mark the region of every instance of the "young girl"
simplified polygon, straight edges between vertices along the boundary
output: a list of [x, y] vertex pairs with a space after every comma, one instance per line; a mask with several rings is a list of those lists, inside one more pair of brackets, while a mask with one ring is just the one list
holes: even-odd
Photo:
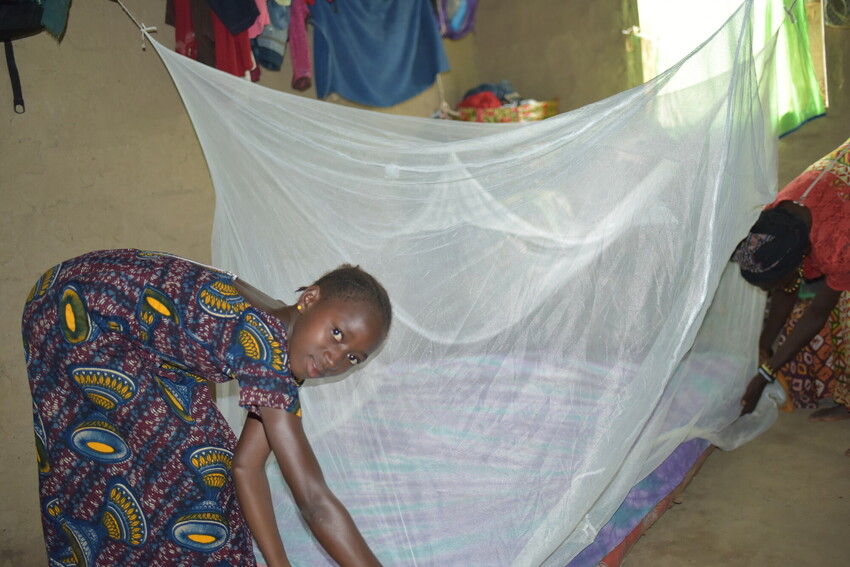
[[[264, 464], [272, 451], [305, 519], [322, 546], [340, 565], [380, 565], [345, 509], [329, 490], [306, 437], [300, 419], [299, 388], [305, 379], [339, 375], [365, 361], [383, 343], [391, 323], [391, 307], [384, 288], [360, 268], [344, 265], [303, 289], [295, 306], [274, 300], [231, 274], [170, 255], [132, 250], [112, 250], [89, 253], [52, 267], [38, 280], [26, 302], [23, 319], [23, 337], [33, 403], [44, 534], [51, 565], [254, 566], [251, 531], [270, 567], [289, 564], [276, 526]], [[240, 404], [250, 412], [239, 442], [213, 403], [206, 382], [240, 381]]]

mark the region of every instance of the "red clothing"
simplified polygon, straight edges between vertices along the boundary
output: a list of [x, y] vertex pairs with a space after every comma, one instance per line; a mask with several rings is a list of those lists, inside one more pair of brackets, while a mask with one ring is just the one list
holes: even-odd
[[196, 0], [174, 0], [168, 4], [166, 20], [172, 20], [175, 28], [175, 51], [186, 56], [234, 75], [244, 77], [256, 67], [250, 45], [249, 29], [235, 35], [211, 8], [207, 3]]
[[[850, 138], [834, 151], [812, 165], [780, 191], [776, 199], [769, 207], [774, 207], [784, 201], [797, 201], [803, 197], [802, 205], [810, 210], [812, 217], [812, 226], [810, 232], [811, 250], [804, 260], [804, 275], [808, 280], [826, 276], [826, 283], [830, 288], [840, 291], [850, 290], [850, 152], [845, 152], [835, 164], [834, 159], [850, 145]], [[803, 195], [817, 179], [815, 184], [804, 198]], [[818, 177], [828, 168], [827, 172], [818, 181]]]
[[251, 50], [248, 30], [242, 32], [234, 36], [213, 11], [212, 15], [215, 37], [215, 48], [216, 68], [242, 78], [255, 67]]
[[468, 96], [461, 101], [457, 106], [459, 108], [465, 107], [478, 108], [497, 108], [503, 106], [501, 101], [492, 91], [484, 91], [479, 93]]
[[315, 2], [305, 2], [305, 0], [293, 0], [290, 7], [290, 18], [288, 30], [288, 38], [289, 52], [293, 69], [292, 86], [295, 90], [304, 91], [312, 87], [312, 67], [306, 26], [310, 15], [308, 4], [312, 5]]

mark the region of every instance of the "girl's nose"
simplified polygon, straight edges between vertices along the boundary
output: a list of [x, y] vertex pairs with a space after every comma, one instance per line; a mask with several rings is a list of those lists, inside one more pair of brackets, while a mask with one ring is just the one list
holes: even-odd
[[331, 349], [325, 352], [326, 362], [326, 366], [328, 371], [333, 374], [339, 374], [340, 362], [343, 357], [342, 349]]

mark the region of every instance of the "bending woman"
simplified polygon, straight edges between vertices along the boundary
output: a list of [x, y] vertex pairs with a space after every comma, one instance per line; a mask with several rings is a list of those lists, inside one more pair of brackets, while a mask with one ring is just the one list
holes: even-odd
[[[382, 285], [357, 267], [341, 266], [302, 291], [295, 306], [274, 300], [230, 274], [167, 254], [128, 250], [93, 252], [57, 265], [40, 277], [27, 300], [23, 320], [23, 336], [33, 404], [44, 533], [50, 564], [232, 566], [255, 565], [249, 525], [269, 567], [289, 565], [273, 514], [269, 485], [264, 472], [266, 459], [272, 451], [308, 526], [329, 554], [341, 565], [380, 565], [344, 507], [327, 487], [300, 420], [299, 388], [305, 379], [339, 375], [365, 361], [385, 340], [391, 321], [391, 306]], [[238, 379], [241, 405], [250, 413], [239, 442], [213, 403], [207, 383]]]
[[[810, 417], [813, 421], [850, 418], [850, 381], [847, 365], [849, 327], [850, 285], [850, 165], [848, 161], [849, 139], [838, 148], [812, 165], [785, 187], [771, 204], [766, 207], [746, 238], [740, 242], [733, 256], [746, 280], [769, 292], [768, 312], [759, 341], [760, 366], [758, 372], [751, 380], [741, 401], [743, 415], [754, 409], [767, 384], [784, 375], [790, 363], [820, 335], [832, 343], [831, 372], [834, 376], [823, 395], [828, 398], [831, 392], [835, 405], [815, 411]], [[800, 304], [799, 289], [803, 280], [810, 284], [815, 297]], [[788, 380], [781, 380], [791, 396]], [[777, 341], [784, 328], [783, 338]]]

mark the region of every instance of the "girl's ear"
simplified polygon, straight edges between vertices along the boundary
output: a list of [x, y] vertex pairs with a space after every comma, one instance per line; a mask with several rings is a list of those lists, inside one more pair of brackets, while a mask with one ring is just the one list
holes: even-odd
[[315, 285], [311, 285], [303, 291], [298, 301], [299, 305], [303, 306], [303, 310], [307, 310], [321, 299], [321, 295], [320, 288]]

